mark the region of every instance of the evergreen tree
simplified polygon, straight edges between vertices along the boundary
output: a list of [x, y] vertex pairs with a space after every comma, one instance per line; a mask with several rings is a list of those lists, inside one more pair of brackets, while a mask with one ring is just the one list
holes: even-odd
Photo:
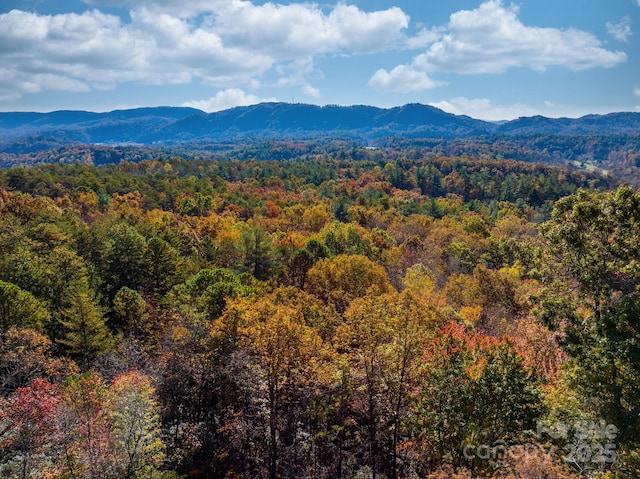
[[147, 271], [147, 240], [135, 228], [121, 222], [110, 229], [106, 240], [103, 261], [105, 288], [111, 297], [124, 286], [137, 290], [144, 284], [144, 278]]
[[242, 233], [242, 243], [244, 258], [242, 266], [245, 271], [250, 273], [256, 278], [260, 280], [266, 280], [270, 278], [275, 268], [276, 263], [273, 243], [268, 234], [261, 227], [250, 227]]
[[113, 309], [118, 322], [116, 326], [134, 333], [139, 333], [143, 331], [146, 318], [145, 310], [147, 306], [145, 301], [139, 293], [126, 287], [122, 287], [116, 294], [113, 304]]
[[72, 298], [70, 307], [64, 313], [65, 319], [60, 321], [66, 332], [59, 343], [66, 347], [69, 353], [85, 361], [95, 356], [112, 350], [115, 344], [115, 339], [107, 327], [102, 312], [90, 295], [85, 292], [79, 292]]
[[31, 293], [22, 289], [18, 286], [9, 282], [0, 281], [0, 332], [5, 331], [11, 326], [26, 327], [30, 327], [38, 330], [42, 330], [43, 322], [50, 316], [43, 302], [34, 297]]
[[147, 277], [146, 286], [155, 293], [159, 295], [165, 294], [182, 279], [182, 268], [180, 255], [177, 250], [161, 238], [153, 237], [148, 241], [146, 254], [147, 272]]

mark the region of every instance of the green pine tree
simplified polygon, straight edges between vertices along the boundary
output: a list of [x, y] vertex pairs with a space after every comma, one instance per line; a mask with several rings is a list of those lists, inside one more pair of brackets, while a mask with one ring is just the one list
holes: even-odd
[[116, 341], [114, 337], [106, 326], [105, 319], [102, 312], [90, 294], [81, 291], [72, 298], [70, 307], [63, 312], [64, 319], [60, 321], [66, 332], [59, 343], [66, 347], [69, 353], [83, 360], [87, 360], [98, 355], [109, 351], [114, 348]]
[[42, 331], [43, 323], [48, 319], [49, 314], [44, 303], [33, 296], [33, 294], [12, 283], [0, 281], [0, 332], [6, 331], [10, 326], [29, 327]]

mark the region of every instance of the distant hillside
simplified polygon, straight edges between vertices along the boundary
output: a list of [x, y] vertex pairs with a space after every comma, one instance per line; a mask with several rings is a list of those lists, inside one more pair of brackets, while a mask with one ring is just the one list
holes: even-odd
[[191, 116], [143, 136], [142, 141], [146, 143], [188, 140], [213, 140], [247, 136], [270, 137], [292, 137], [296, 138], [312, 135], [324, 135], [337, 133], [365, 138], [372, 138], [378, 136], [422, 132], [426, 135], [434, 135], [440, 137], [465, 136], [488, 131], [492, 128], [488, 123], [466, 117], [452, 115], [433, 107], [415, 104], [389, 109], [384, 109], [368, 106], [352, 106], [348, 107], [330, 106], [321, 107], [312, 105], [277, 103], [265, 103], [259, 105], [235, 108], [215, 113]]
[[369, 106], [317, 106], [304, 104], [264, 103], [207, 114], [197, 109], [176, 107], [143, 108], [99, 113], [80, 111], [59, 111], [48, 113], [0, 113], [0, 167], [49, 163], [71, 163], [80, 161], [96, 164], [113, 163], [176, 155], [184, 157], [236, 154], [241, 149], [254, 144], [257, 157], [274, 158], [272, 149], [258, 146], [275, 142], [322, 143], [341, 141], [358, 147], [371, 146], [391, 148], [406, 147], [419, 148], [422, 154], [461, 156], [476, 158], [504, 158], [565, 166], [613, 175], [640, 187], [640, 113], [613, 113], [606, 115], [589, 115], [576, 119], [565, 118], [527, 117], [505, 122], [493, 123], [453, 114], [423, 104], [412, 104], [386, 109]]
[[140, 137], [189, 116], [204, 114], [199, 110], [191, 108], [159, 107], [113, 111], [106, 113], [98, 113], [82, 111], [57, 111], [49, 113], [30, 113], [26, 112], [8, 113], [0, 113], [0, 151], [19, 154], [37, 151], [47, 147], [66, 146], [80, 143], [91, 144], [109, 144], [140, 143]]
[[279, 103], [265, 103], [253, 106], [240, 107], [209, 114], [190, 108], [148, 108], [98, 113], [75, 111], [61, 111], [49, 113], [0, 113], [0, 151], [19, 153], [28, 152], [24, 139], [47, 138], [57, 147], [74, 143], [109, 144], [135, 143], [142, 145], [173, 145], [189, 141], [219, 141], [246, 137], [279, 138], [295, 138], [330, 135], [352, 136], [367, 139], [383, 136], [467, 137], [492, 131], [496, 127], [489, 123], [463, 116], [456, 116], [430, 106], [415, 104], [389, 109], [364, 106], [345, 107]]
[[357, 138], [366, 141], [390, 137], [413, 138], [479, 138], [488, 136], [557, 135], [630, 134], [640, 133], [640, 113], [615, 113], [607, 115], [590, 115], [578, 119], [534, 117], [524, 118], [497, 124], [448, 113], [427, 105], [413, 104], [387, 109], [368, 106], [321, 106], [281, 103], [264, 103], [251, 106], [234, 108], [210, 114], [191, 108], [166, 107], [119, 110], [106, 113], [96, 113], [80, 111], [59, 111], [48, 113], [0, 113], [0, 151], [19, 154], [35, 151], [47, 146], [67, 146], [80, 143], [100, 144], [174, 145], [194, 141], [224, 141], [248, 137], [277, 139], [337, 136]]
[[57, 127], [70, 127], [74, 126], [78, 128], [89, 127], [103, 123], [116, 122], [124, 123], [134, 121], [144, 122], [157, 120], [174, 121], [191, 115], [204, 113], [197, 109], [180, 107], [157, 107], [155, 108], [141, 108], [125, 110], [116, 110], [105, 113], [99, 113], [84, 111], [56, 111], [48, 113], [13, 112], [0, 112], [0, 129], [9, 130], [19, 130], [23, 128], [31, 128], [44, 130]]
[[623, 112], [604, 115], [588, 115], [577, 119], [563, 118], [556, 119], [539, 116], [521, 118], [501, 124], [496, 130], [497, 133], [512, 135], [536, 135], [547, 134], [568, 136], [573, 135], [592, 135], [640, 133], [640, 113]]

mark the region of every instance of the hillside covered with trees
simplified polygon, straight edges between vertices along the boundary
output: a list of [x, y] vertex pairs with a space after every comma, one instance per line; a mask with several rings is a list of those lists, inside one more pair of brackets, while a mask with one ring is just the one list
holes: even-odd
[[350, 106], [279, 103], [261, 103], [207, 114], [197, 109], [182, 107], [140, 108], [99, 113], [84, 111], [56, 111], [48, 113], [0, 112], [0, 167], [54, 163], [71, 163], [80, 162], [97, 165], [125, 161], [149, 160], [172, 156], [209, 158], [232, 157], [246, 153], [246, 146], [252, 145], [262, 159], [279, 159], [280, 153], [295, 157], [291, 151], [309, 148], [334, 152], [346, 143], [352, 146], [400, 149], [413, 148], [439, 156], [507, 159], [548, 164], [609, 174], [640, 187], [640, 113], [626, 112], [570, 118], [525, 117], [503, 122], [489, 122], [449, 113], [429, 105], [411, 104], [386, 109], [363, 105]]
[[505, 478], [637, 477], [640, 472], [640, 325], [640, 193], [608, 176], [529, 162], [448, 154], [408, 145], [377, 149], [335, 143], [321, 147], [291, 143], [230, 149], [221, 159], [140, 157], [130, 162], [56, 164], [0, 170], [0, 476], [21, 478]]

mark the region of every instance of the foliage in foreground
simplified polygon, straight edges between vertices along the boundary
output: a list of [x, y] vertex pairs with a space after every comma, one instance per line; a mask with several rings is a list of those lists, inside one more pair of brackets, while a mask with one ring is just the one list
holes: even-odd
[[511, 161], [397, 157], [399, 153], [352, 152], [282, 163], [247, 161], [145, 162], [114, 167], [58, 166], [0, 171], [0, 469], [6, 477], [94, 478], [191, 477], [478, 477], [509, 478], [634, 477], [638, 467], [638, 313], [640, 195], [629, 188], [593, 191], [607, 182], [596, 177]]

